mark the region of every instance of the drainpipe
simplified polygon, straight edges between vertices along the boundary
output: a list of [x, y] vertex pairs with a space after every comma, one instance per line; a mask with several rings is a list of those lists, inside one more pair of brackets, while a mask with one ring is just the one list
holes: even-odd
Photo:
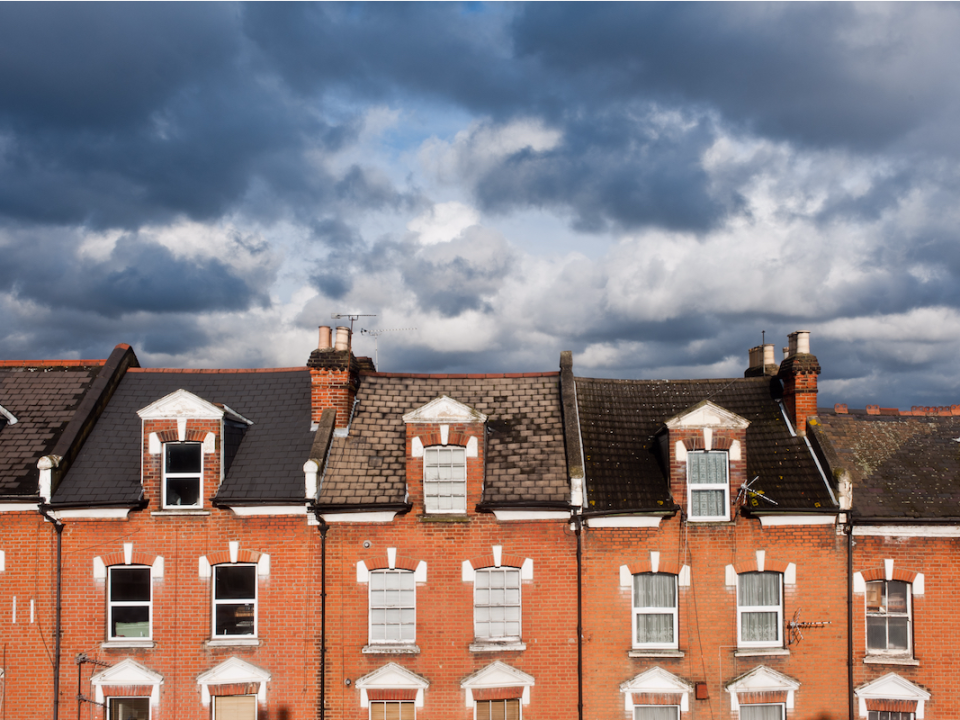
[[38, 512], [46, 519], [54, 525], [57, 536], [56, 587], [55, 630], [55, 645], [53, 691], [54, 696], [52, 714], [52, 720], [58, 720], [59, 699], [60, 663], [61, 648], [62, 608], [62, 540], [63, 522], [49, 514], [47, 507], [41, 504]]
[[321, 515], [319, 510], [314, 505], [313, 510], [314, 515], [317, 520], [321, 539], [321, 633], [320, 664], [321, 669], [320, 688], [320, 709], [319, 720], [325, 720], [325, 699], [326, 649], [326, 566], [326, 537], [330, 526]]
[[852, 519], [848, 513], [848, 523], [846, 528], [847, 540], [847, 586], [847, 614], [848, 692], [849, 720], [855, 720], [854, 709], [853, 630], [853, 548], [854, 544], [853, 535], [853, 524]]
[[583, 523], [578, 511], [573, 516], [577, 541], [576, 555], [577, 563], [577, 642], [578, 664], [577, 674], [578, 690], [578, 720], [583, 720], [583, 637], [582, 614], [582, 539], [581, 532]]

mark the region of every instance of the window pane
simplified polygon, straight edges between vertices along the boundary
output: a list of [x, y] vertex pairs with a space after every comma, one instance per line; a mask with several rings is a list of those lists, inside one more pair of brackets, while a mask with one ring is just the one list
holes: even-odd
[[723, 452], [696, 452], [688, 454], [688, 463], [690, 464], [689, 481], [696, 484], [723, 484], [727, 482], [726, 463], [727, 455]]
[[216, 635], [253, 635], [255, 631], [255, 606], [251, 604], [217, 604], [215, 615]]
[[253, 599], [256, 595], [256, 567], [251, 565], [238, 566], [232, 565], [219, 565], [215, 567], [216, 579], [215, 597], [220, 600], [239, 599]]
[[758, 705], [748, 704], [740, 706], [740, 720], [782, 720], [783, 716], [783, 705]]
[[717, 517], [726, 515], [724, 504], [725, 493], [721, 490], [694, 490], [691, 494], [691, 502], [692, 504], [690, 513], [692, 517]]
[[634, 575], [634, 597], [635, 607], [641, 608], [646, 607], [673, 608], [677, 605], [675, 596], [676, 588], [675, 576], [662, 573], [656, 574], [644, 574]]
[[679, 708], [676, 706], [636, 706], [634, 712], [634, 720], [679, 720]]
[[892, 617], [888, 619], [888, 649], [897, 649], [904, 650], [908, 648], [908, 619], [905, 617]]
[[892, 581], [887, 583], [887, 607], [886, 609], [888, 613], [907, 613], [907, 584], [899, 581]]
[[867, 617], [867, 640], [869, 649], [886, 649], [887, 645], [886, 638], [886, 618], [882, 617]]
[[166, 480], [166, 495], [165, 502], [167, 506], [199, 506], [200, 481], [199, 477], [193, 478], [168, 477]]
[[673, 615], [641, 614], [637, 616], [637, 643], [670, 643], [674, 641]]
[[776, 642], [778, 638], [778, 613], [761, 613], [743, 612], [741, 616], [741, 633], [743, 642]]
[[149, 632], [150, 610], [148, 605], [142, 606], [115, 606], [111, 608], [111, 637], [146, 638], [150, 636]]
[[110, 720], [149, 720], [149, 698], [142, 698], [125, 697], [121, 698], [112, 698], [108, 700], [109, 716]]
[[150, 568], [119, 568], [115, 567], [110, 569], [110, 600], [114, 602], [135, 602], [139, 601], [148, 602], [150, 598]]
[[780, 577], [778, 573], [742, 573], [738, 576], [739, 586], [739, 606], [779, 606], [780, 602], [779, 592], [780, 586]]
[[164, 446], [166, 453], [166, 473], [200, 473], [202, 464], [201, 445], [196, 443], [178, 444], [168, 443]]

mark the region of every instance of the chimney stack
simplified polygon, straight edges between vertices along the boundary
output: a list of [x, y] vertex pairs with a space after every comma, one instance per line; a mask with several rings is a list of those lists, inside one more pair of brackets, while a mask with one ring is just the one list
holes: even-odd
[[745, 377], [774, 376], [778, 373], [779, 367], [775, 360], [775, 350], [773, 344], [764, 344], [750, 348], [749, 353], [749, 365], [744, 374]]
[[799, 331], [789, 334], [789, 344], [785, 351], [785, 357], [780, 366], [778, 376], [783, 384], [783, 402], [798, 435], [802, 436], [806, 434], [807, 418], [817, 414], [817, 379], [821, 369], [817, 358], [810, 353], [809, 331]]
[[318, 348], [312, 352], [307, 364], [311, 377], [311, 390], [312, 422], [318, 423], [324, 410], [334, 408], [337, 413], [335, 428], [346, 428], [349, 424], [359, 383], [359, 365], [351, 350], [351, 330], [347, 327], [338, 327], [334, 329], [324, 326], [320, 326]]

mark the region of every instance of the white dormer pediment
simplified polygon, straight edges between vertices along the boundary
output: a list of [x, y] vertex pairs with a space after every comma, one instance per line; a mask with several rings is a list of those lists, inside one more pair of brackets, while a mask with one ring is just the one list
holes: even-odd
[[0, 416], [6, 419], [7, 424], [12, 425], [18, 422], [17, 418], [9, 411], [0, 404]]
[[406, 424], [419, 423], [453, 424], [464, 423], [486, 423], [487, 416], [473, 408], [457, 401], [447, 396], [442, 396], [404, 415], [403, 420]]
[[416, 707], [423, 707], [423, 691], [430, 685], [428, 680], [394, 663], [388, 664], [356, 680], [356, 686], [361, 692], [361, 707], [368, 708], [368, 690], [393, 689], [416, 690]]
[[900, 700], [917, 702], [916, 717], [920, 720], [924, 719], [924, 704], [930, 697], [930, 693], [895, 673], [888, 674], [862, 686], [854, 691], [859, 701], [859, 713], [861, 717], [867, 717], [868, 713], [866, 700]]
[[188, 391], [180, 389], [154, 402], [138, 411], [138, 416], [143, 420], [174, 419], [184, 418], [193, 419], [210, 419], [221, 420], [224, 415], [224, 410], [216, 405]]
[[707, 400], [704, 400], [667, 420], [664, 424], [670, 429], [703, 428], [721, 428], [739, 430], [745, 429], [749, 426], [750, 422], [744, 418], [721, 407]]
[[152, 686], [151, 697], [151, 704], [155, 705], [159, 704], [159, 686], [164, 683], [162, 676], [131, 659], [127, 659], [92, 676], [90, 682], [96, 689], [96, 699], [99, 704], [104, 702], [103, 686]]
[[800, 686], [799, 682], [773, 669], [761, 665], [735, 679], [725, 687], [731, 696], [731, 709], [736, 712], [739, 707], [738, 693], [775, 692], [787, 692], [786, 708], [791, 709], [794, 705], [794, 693]]
[[523, 687], [522, 702], [526, 706], [530, 701], [529, 688], [536, 684], [533, 677], [500, 661], [495, 662], [470, 675], [461, 682], [461, 687], [466, 690], [466, 707], [473, 707], [473, 690], [510, 687]]
[[260, 703], [266, 702], [266, 684], [271, 678], [271, 673], [236, 657], [232, 657], [209, 670], [197, 676], [197, 682], [201, 687], [203, 705], [209, 705], [210, 701], [209, 686], [214, 685], [255, 683], [259, 685], [257, 696]]
[[695, 688], [692, 684], [659, 667], [654, 667], [621, 684], [619, 689], [624, 695], [625, 708], [626, 712], [632, 712], [633, 706], [632, 693], [682, 694], [680, 710], [686, 712], [689, 708], [689, 693]]

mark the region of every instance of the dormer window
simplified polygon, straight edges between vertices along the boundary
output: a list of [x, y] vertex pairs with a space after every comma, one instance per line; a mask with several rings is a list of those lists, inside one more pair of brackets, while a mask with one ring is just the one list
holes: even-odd
[[690, 520], [711, 521], [724, 521], [729, 519], [729, 501], [728, 456], [727, 452], [689, 452], [687, 456], [688, 475], [687, 479], [689, 516]]
[[429, 447], [424, 449], [424, 492], [425, 510], [429, 513], [466, 513], [466, 453], [464, 447]]
[[203, 458], [201, 443], [165, 443], [163, 455], [163, 503], [165, 508], [202, 507], [202, 492]]

